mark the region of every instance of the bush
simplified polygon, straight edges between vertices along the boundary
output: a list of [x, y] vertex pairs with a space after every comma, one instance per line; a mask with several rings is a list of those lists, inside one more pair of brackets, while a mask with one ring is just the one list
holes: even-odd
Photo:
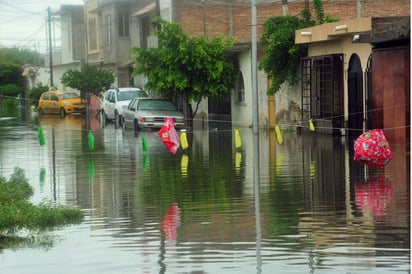
[[17, 110], [17, 107], [19, 103], [17, 99], [7, 98], [0, 100], [0, 109], [1, 113], [5, 114], [12, 115], [16, 114]]
[[30, 103], [31, 105], [36, 106], [38, 105], [38, 102], [42, 93], [49, 90], [51, 88], [48, 86], [43, 86], [40, 82], [39, 84], [31, 89], [28, 95], [28, 99], [30, 99]]
[[14, 84], [7, 84], [3, 85], [0, 85], [0, 95], [8, 96], [11, 97], [15, 97], [20, 93], [22, 92], [22, 88]]
[[6, 235], [24, 229], [31, 231], [40, 231], [55, 227], [73, 223], [81, 222], [83, 218], [83, 212], [79, 209], [62, 206], [58, 206], [54, 205], [50, 202], [45, 202], [39, 205], [34, 205], [29, 202], [29, 198], [33, 195], [33, 189], [29, 184], [24, 174], [23, 170], [19, 168], [15, 168], [15, 170], [9, 181], [0, 176], [0, 246], [2, 243], [2, 239], [12, 239], [17, 237]]

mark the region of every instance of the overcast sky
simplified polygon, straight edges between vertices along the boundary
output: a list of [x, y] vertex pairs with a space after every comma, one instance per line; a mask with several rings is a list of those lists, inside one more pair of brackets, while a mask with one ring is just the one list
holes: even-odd
[[[28, 48], [45, 53], [48, 42], [46, 35], [47, 19], [47, 12], [49, 6], [52, 11], [58, 11], [61, 5], [84, 5], [84, 0], [0, 0], [0, 47], [15, 47]], [[56, 31], [61, 27], [57, 23], [53, 26]]]

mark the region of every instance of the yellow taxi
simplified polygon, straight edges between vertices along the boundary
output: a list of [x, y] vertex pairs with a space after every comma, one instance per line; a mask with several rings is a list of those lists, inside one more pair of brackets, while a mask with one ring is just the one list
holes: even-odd
[[52, 90], [45, 92], [41, 95], [38, 106], [39, 115], [42, 115], [52, 113], [60, 114], [61, 117], [63, 117], [67, 114], [76, 113], [85, 113], [85, 100], [80, 98], [80, 97], [76, 92], [68, 90]]

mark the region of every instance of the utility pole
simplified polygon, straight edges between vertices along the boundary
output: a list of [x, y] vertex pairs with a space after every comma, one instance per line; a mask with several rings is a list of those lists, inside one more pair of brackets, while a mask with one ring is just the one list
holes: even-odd
[[251, 7], [252, 41], [252, 100], [253, 122], [253, 160], [254, 196], [255, 211], [256, 233], [256, 249], [257, 269], [257, 273], [261, 273], [261, 267], [262, 263], [261, 256], [261, 235], [260, 212], [260, 169], [259, 136], [258, 101], [258, 93], [257, 70], [257, 29], [256, 0], [252, 0]]
[[85, 58], [84, 56], [85, 63], [88, 63], [88, 41], [87, 24], [87, 0], [84, 0], [84, 32], [85, 50]]
[[156, 16], [159, 17], [161, 16], [160, 7], [160, 1], [158, 0], [155, 1], [156, 9]]
[[48, 8], [48, 24], [49, 34], [48, 32], [49, 40], [49, 53], [50, 65], [49, 63], [50, 69], [50, 86], [53, 87], [53, 69], [52, 52], [52, 43], [51, 26], [51, 18], [50, 5]]
[[256, 0], [252, 0], [252, 8], [251, 6], [252, 12], [252, 16], [251, 20], [252, 24], [252, 98], [253, 120], [253, 133], [258, 133], [259, 122], [258, 121], [258, 94], [257, 71], [257, 33], [256, 4]]
[[306, 27], [309, 27], [310, 23], [309, 16], [310, 9], [309, 11], [309, 0], [305, 0], [305, 21]]

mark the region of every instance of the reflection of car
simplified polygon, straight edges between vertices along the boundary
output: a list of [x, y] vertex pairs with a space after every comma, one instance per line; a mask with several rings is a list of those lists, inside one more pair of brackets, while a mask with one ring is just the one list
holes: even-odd
[[184, 116], [182, 112], [178, 111], [175, 106], [171, 101], [163, 99], [149, 98], [134, 98], [130, 103], [123, 113], [123, 120], [125, 128], [134, 128], [135, 132], [136, 132], [142, 129], [160, 129], [164, 124], [165, 119], [168, 117], [172, 117], [176, 129], [184, 128]]
[[122, 88], [110, 89], [104, 94], [103, 103], [102, 109], [105, 120], [113, 120], [117, 123], [118, 121], [121, 125], [122, 119], [122, 115], [123, 111], [128, 105], [133, 98], [138, 97], [148, 97], [147, 93], [143, 90], [139, 88], [129, 87], [124, 87]]
[[85, 113], [85, 100], [80, 98], [80, 97], [77, 93], [73, 91], [63, 90], [52, 90], [42, 93], [40, 98], [38, 106], [39, 114], [40, 115], [47, 113], [59, 113], [63, 118], [66, 114], [73, 113]]

